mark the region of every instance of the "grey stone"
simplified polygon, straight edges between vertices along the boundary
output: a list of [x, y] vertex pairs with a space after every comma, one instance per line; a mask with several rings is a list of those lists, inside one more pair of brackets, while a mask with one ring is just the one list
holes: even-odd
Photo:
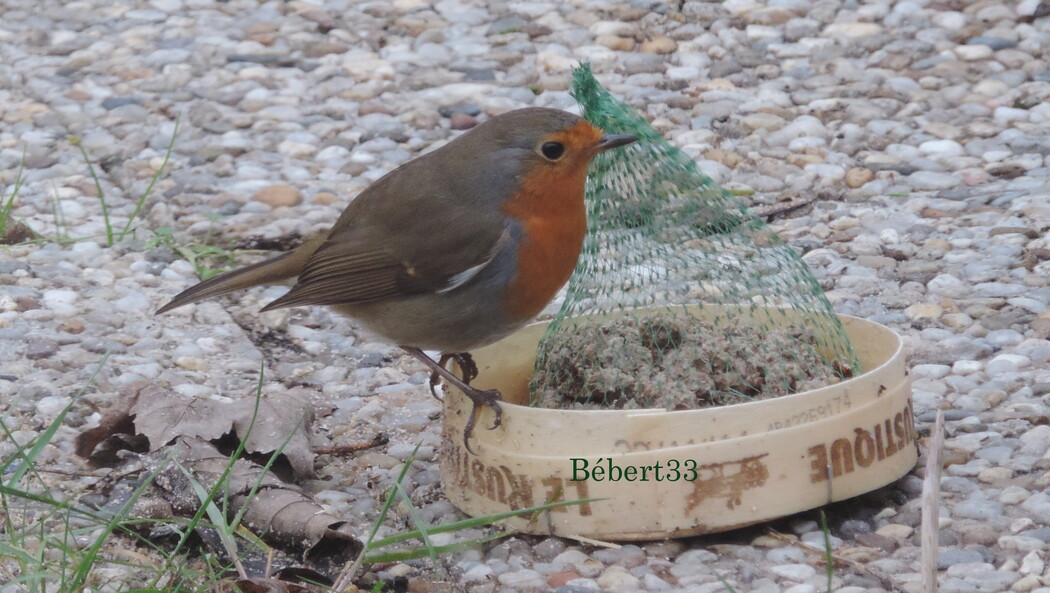
[[26, 344], [24, 354], [25, 357], [30, 360], [37, 360], [49, 358], [58, 352], [59, 348], [59, 344], [56, 340], [38, 338], [29, 340]]
[[983, 36], [977, 36], [967, 40], [967, 45], [984, 45], [990, 47], [994, 50], [1009, 49], [1017, 46], [1017, 42], [1007, 39], [997, 37]]

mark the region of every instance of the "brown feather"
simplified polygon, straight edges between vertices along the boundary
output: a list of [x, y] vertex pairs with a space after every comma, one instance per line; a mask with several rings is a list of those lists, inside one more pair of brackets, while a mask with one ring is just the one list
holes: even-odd
[[161, 314], [176, 308], [235, 291], [260, 285], [280, 282], [298, 276], [303, 267], [324, 239], [323, 235], [307, 241], [294, 250], [265, 261], [243, 267], [208, 279], [193, 286], [180, 293], [169, 302], [157, 310], [155, 314]]

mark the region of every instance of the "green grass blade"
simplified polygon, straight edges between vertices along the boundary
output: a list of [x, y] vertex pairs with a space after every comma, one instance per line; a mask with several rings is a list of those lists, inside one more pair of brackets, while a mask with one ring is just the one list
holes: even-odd
[[834, 572], [834, 559], [832, 553], [830, 528], [829, 528], [826, 515], [823, 509], [819, 510], [820, 521], [820, 525], [823, 536], [825, 547], [825, 568], [827, 579], [827, 592], [831, 593], [832, 591]]
[[173, 151], [181, 118], [181, 114], [176, 117], [172, 135], [167, 147], [163, 161], [160, 167], [152, 177], [146, 189], [139, 198], [133, 211], [117, 237], [118, 241], [123, 241], [127, 234], [131, 231], [131, 227], [143, 208], [148, 197], [152, 192], [155, 185], [166, 169]]
[[[150, 584], [151, 587], [156, 587], [163, 573], [173, 568], [171, 564], [175, 556], [186, 544], [190, 536], [202, 520], [204, 516], [208, 511], [208, 504], [202, 504], [187, 525], [173, 551], [166, 562], [165, 571], [161, 571]], [[230, 457], [231, 461], [227, 464], [222, 474], [218, 478], [203, 500], [208, 501], [214, 501], [219, 492], [227, 482], [235, 461], [243, 452], [246, 439], [240, 439], [237, 448]], [[257, 398], [261, 397], [261, 392], [264, 381], [264, 360], [260, 365], [259, 378], [257, 384]], [[256, 404], [256, 413], [258, 409], [258, 398]], [[253, 414], [252, 425], [256, 417]]]
[[[13, 486], [19, 483], [34, 466], [36, 460], [55, 434], [75, 402], [75, 400], [69, 403], [56, 417], [54, 421], [36, 438], [32, 441], [32, 445], [27, 453], [24, 447], [17, 449], [17, 454], [6, 462], [4, 467], [10, 467], [16, 459], [21, 459], [21, 463], [12, 471], [6, 485]], [[5, 424], [3, 429], [9, 438], [11, 436]]]
[[[262, 487], [262, 478], [268, 473], [302, 425], [306, 422], [306, 413], [304, 413], [296, 425], [288, 434], [284, 440], [271, 454], [262, 468], [259, 479], [255, 482], [245, 499], [251, 501]], [[247, 431], [241, 439], [241, 444], [238, 454], [242, 451], [254, 427], [260, 408], [263, 384], [263, 367], [261, 364], [253, 412]], [[235, 528], [239, 527], [244, 515], [250, 506], [246, 503], [236, 514], [229, 524]]]
[[0, 558], [4, 557], [13, 559], [28, 565], [36, 564], [36, 559], [23, 550], [14, 547], [0, 541]]
[[[227, 554], [234, 564], [240, 576], [245, 577], [247, 576], [239, 557], [237, 545], [234, 535], [235, 529], [227, 522], [224, 511], [219, 508], [211, 494], [193, 474], [189, 469], [176, 462], [177, 466], [186, 478], [212, 523], [216, 528], [216, 532]], [[235, 458], [234, 456], [230, 463], [231, 467]], [[224, 477], [228, 476], [227, 472]]]
[[161, 464], [148, 475], [104, 526], [103, 531], [85, 551], [81, 559], [77, 564], [71, 582], [70, 591], [79, 591], [85, 586], [92, 567], [98, 557], [102, 547], [108, 538], [124, 520], [139, 498], [152, 484], [158, 474], [166, 468], [166, 464]]
[[101, 514], [93, 513], [82, 508], [72, 506], [70, 502], [57, 501], [48, 497], [5, 485], [0, 484], [0, 497], [12, 497], [38, 503], [52, 507], [56, 510], [68, 511], [74, 514], [103, 523], [108, 521], [109, 517]]
[[[10, 219], [10, 214], [14, 207], [15, 201], [20, 192], [25, 180], [24, 176], [26, 148], [23, 148], [23, 153], [19, 163], [19, 168], [16, 174], [16, 178], [9, 197], [0, 207], [0, 235], [3, 234]], [[0, 192], [0, 199], [4, 198], [2, 192]]]
[[[489, 526], [498, 521], [523, 515], [541, 512], [558, 507], [576, 505], [605, 500], [601, 497], [549, 503], [512, 511], [490, 515], [470, 518], [443, 525], [430, 527], [428, 533], [432, 535], [449, 532], [453, 532], [471, 528]], [[408, 540], [419, 539], [419, 534], [416, 530], [397, 534], [372, 542], [372, 548], [378, 548]]]
[[729, 593], [738, 593], [735, 589], [720, 573], [713, 568], [705, 564], [705, 566], [718, 580], [722, 585], [725, 590]]
[[506, 537], [511, 534], [504, 532], [500, 532], [472, 540], [439, 546], [378, 554], [366, 556], [365, 562], [371, 564], [414, 560], [426, 557], [435, 558], [440, 555], [457, 552]]
[[79, 137], [74, 136], [70, 138], [70, 143], [79, 149], [88, 168], [89, 174], [93, 180], [98, 194], [105, 226], [106, 230], [107, 246], [112, 246], [114, 243], [114, 235], [109, 214], [108, 206], [100, 179], [97, 174], [89, 156]]
[[[55, 419], [34, 441], [28, 453], [26, 453], [24, 448], [18, 448], [16, 458], [21, 458], [22, 462], [12, 473], [6, 484], [12, 487], [19, 483], [32, 468], [40, 454], [54, 436], [72, 407], [93, 383], [101, 370], [108, 360], [111, 353], [107, 352], [103, 357], [98, 366], [84, 385]], [[4, 469], [10, 466], [14, 458], [4, 464]], [[7, 427], [3, 424], [2, 429], [10, 436]]]
[[[391, 488], [377, 517], [358, 557], [342, 570], [335, 583], [335, 590], [339, 591], [350, 584], [368, 553], [373, 547], [373, 540], [392, 506], [396, 496], [396, 488]], [[415, 458], [421, 445], [419, 442], [406, 460], [394, 484], [399, 484], [406, 478], [408, 470]]]
[[[410, 498], [405, 491], [400, 480], [394, 485], [399, 496], [407, 506], [409, 515], [419, 534], [419, 539], [423, 542], [425, 551], [432, 561], [437, 562], [439, 553], [437, 548], [433, 544], [429, 535], [428, 527], [419, 515]], [[414, 459], [415, 450], [406, 462], [409, 463]], [[416, 446], [416, 452], [421, 444], [421, 443]]]

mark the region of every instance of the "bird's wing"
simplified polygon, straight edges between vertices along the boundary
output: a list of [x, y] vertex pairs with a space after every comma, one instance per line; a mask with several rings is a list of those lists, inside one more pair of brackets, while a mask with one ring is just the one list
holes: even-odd
[[287, 293], [267, 306], [266, 310], [291, 306], [348, 304], [392, 299], [419, 294], [449, 292], [470, 281], [487, 266], [500, 246], [507, 244], [511, 235], [501, 216], [486, 216], [476, 210], [455, 207], [438, 212], [405, 212], [399, 217], [386, 217], [378, 221], [374, 215], [356, 225], [353, 219], [334, 228], [326, 240], [306, 263], [294, 287]]

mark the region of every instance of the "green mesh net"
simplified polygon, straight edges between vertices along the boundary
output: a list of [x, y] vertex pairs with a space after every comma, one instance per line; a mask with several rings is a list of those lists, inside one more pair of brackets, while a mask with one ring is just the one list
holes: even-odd
[[609, 133], [633, 134], [638, 142], [597, 156], [587, 182], [588, 230], [580, 260], [569, 282], [566, 300], [540, 344], [531, 391], [532, 404], [549, 407], [689, 409], [780, 396], [838, 382], [859, 370], [845, 331], [813, 276], [797, 254], [735, 197], [704, 176], [688, 156], [668, 144], [641, 116], [601, 88], [586, 65], [575, 70], [572, 94], [581, 105], [585, 119]]

